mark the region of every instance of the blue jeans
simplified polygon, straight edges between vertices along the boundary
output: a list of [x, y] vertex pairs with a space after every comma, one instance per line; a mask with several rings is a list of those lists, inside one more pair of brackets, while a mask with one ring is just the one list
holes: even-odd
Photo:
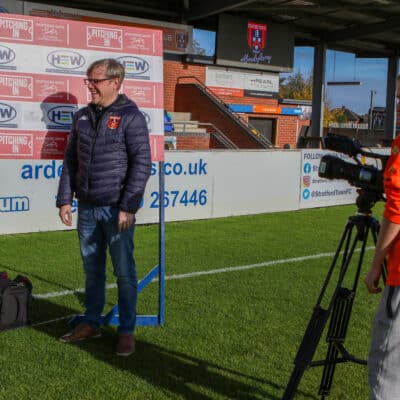
[[98, 328], [101, 324], [101, 317], [105, 303], [106, 263], [106, 252], [108, 246], [112, 262], [114, 274], [117, 279], [119, 320], [118, 332], [125, 334], [134, 333], [136, 318], [137, 284], [136, 269], [133, 254], [134, 247], [133, 243], [134, 225], [126, 231], [118, 232], [118, 207], [114, 206], [95, 207], [85, 202], [80, 201], [78, 207], [78, 232], [83, 266], [86, 276], [85, 291], [85, 321], [94, 328]]

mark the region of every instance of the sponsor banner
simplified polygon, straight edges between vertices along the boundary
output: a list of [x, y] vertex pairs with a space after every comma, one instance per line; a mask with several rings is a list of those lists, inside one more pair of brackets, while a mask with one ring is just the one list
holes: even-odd
[[253, 72], [240, 70], [232, 68], [224, 68], [212, 66], [206, 66], [206, 85], [212, 89], [216, 94], [229, 95], [241, 97], [246, 96], [273, 98], [277, 98], [279, 89], [279, 74], [272, 72]]
[[270, 92], [253, 90], [249, 90], [245, 89], [243, 95], [247, 97], [260, 97], [267, 98], [278, 99], [278, 93], [276, 92]]
[[[2, 130], [0, 133], [0, 159], [52, 159], [56, 160], [63, 159], [65, 149], [67, 142], [69, 132], [35, 131], [16, 131]], [[150, 141], [153, 161], [162, 161], [164, 156], [164, 134], [150, 134]]]
[[[44, 131], [40, 132], [32, 131], [12, 131], [2, 130], [0, 133], [0, 159], [63, 159], [65, 149], [67, 142], [69, 132], [58, 132]], [[162, 161], [164, 156], [164, 134], [150, 134], [150, 141], [153, 161]]]
[[[5, 73], [0, 71], [0, 100], [35, 102], [58, 103], [87, 104], [91, 99], [90, 92], [84, 84], [82, 78], [62, 75], [58, 76], [41, 74]], [[159, 82], [135, 81], [125, 80], [120, 90], [137, 103], [139, 107], [163, 108], [163, 84]]]
[[21, 126], [22, 120], [21, 115], [22, 115], [20, 103], [3, 102], [5, 103], [0, 102], [0, 128], [18, 128], [18, 126]]
[[271, 73], [244, 73], [244, 89], [249, 91], [253, 91], [271, 93], [279, 93], [279, 75]]
[[239, 71], [234, 71], [230, 69], [224, 69], [215, 67], [207, 66], [206, 69], [206, 85], [209, 86], [228, 88], [235, 88], [244, 89], [244, 74]]
[[282, 107], [281, 112], [284, 115], [298, 115], [296, 116], [302, 115], [302, 109], [300, 108], [294, 108], [286, 107]]
[[258, 105], [254, 105], [253, 108], [253, 113], [275, 114], [280, 114], [281, 112], [281, 108], [278, 106], [270, 106]]
[[21, 133], [1, 131], [0, 134], [0, 158], [25, 158], [29, 159], [33, 157], [33, 133]]
[[[52, 5], [24, 2], [24, 13], [41, 17], [56, 18], [102, 23], [107, 24], [140, 27], [162, 30], [163, 48], [164, 52], [180, 54], [187, 53], [191, 49], [192, 27], [190, 26], [157, 21], [152, 21], [125, 16], [113, 15], [92, 11], [63, 7]], [[131, 42], [131, 52], [138, 54], [150, 54], [150, 41], [148, 37], [136, 33], [132, 35], [125, 35], [125, 42], [129, 43], [128, 36], [130, 36]], [[156, 48], [156, 55], [160, 55], [158, 52], [163, 50]]]
[[[163, 135], [163, 72], [161, 32], [142, 28], [136, 28], [67, 21], [4, 14], [0, 16], [0, 100], [0, 158], [53, 159], [61, 159], [63, 155], [73, 116], [77, 109], [91, 101], [91, 96], [83, 81], [88, 66], [95, 60], [112, 56], [118, 59], [125, 67], [125, 80], [120, 91], [125, 93], [138, 105], [146, 119], [151, 134], [158, 137], [150, 141], [154, 147], [152, 151], [155, 161], [163, 160], [164, 148], [159, 137]], [[141, 51], [133, 53], [138, 45]]]
[[22, 102], [13, 102], [5, 101], [0, 103], [0, 128], [10, 129], [10, 128], [39, 131], [48, 130], [59, 130], [63, 131], [70, 130], [73, 116], [80, 106], [72, 104], [42, 103]]
[[121, 90], [124, 93], [131, 99], [134, 100], [139, 107], [156, 108], [163, 108], [163, 84], [154, 82], [130, 81], [126, 80], [123, 84]]
[[[80, 106], [73, 104], [40, 103], [41, 119], [37, 118], [34, 118], [29, 121], [28, 122], [25, 118], [23, 126], [27, 129], [35, 129], [33, 126], [36, 122], [37, 125], [42, 124], [42, 127], [36, 129], [46, 130], [53, 130], [70, 131], [72, 124], [73, 117], [75, 113], [80, 107]], [[33, 115], [33, 110], [28, 113], [24, 113], [24, 117], [27, 114], [29, 117]], [[24, 106], [36, 105], [39, 103], [25, 103]], [[39, 112], [36, 117], [40, 116]], [[29, 124], [30, 121], [32, 125]]]
[[243, 97], [244, 95], [244, 91], [243, 89], [229, 88], [218, 87], [212, 86], [207, 87], [215, 94], [219, 96], [224, 96]]
[[[73, 116], [78, 109], [85, 105], [52, 103], [14, 102], [9, 102], [5, 101], [0, 103], [0, 128], [7, 129], [20, 129], [38, 131], [70, 131], [72, 124]], [[154, 132], [158, 134], [162, 133], [164, 124], [163, 115], [163, 110], [158, 108], [150, 108], [140, 107], [140, 110], [144, 116], [150, 133]]]
[[320, 206], [346, 204], [354, 202], [357, 194], [356, 188], [351, 186], [346, 180], [330, 180], [318, 177], [318, 172], [320, 160], [324, 155], [329, 154], [342, 158], [347, 162], [351, 161], [350, 158], [342, 154], [329, 152], [321, 150], [301, 150], [301, 173], [300, 196], [300, 208], [307, 208]]
[[[34, 53], [31, 50], [30, 45], [25, 44], [5, 43], [0, 43], [0, 71], [13, 71], [21, 73], [28, 73], [33, 71], [38, 74], [49, 74], [74, 75], [85, 78], [87, 69], [92, 62], [104, 57], [104, 53], [96, 51], [69, 49], [45, 46], [36, 48]], [[163, 66], [161, 57], [132, 55], [121, 53], [115, 53], [111, 55], [125, 66], [125, 79], [140, 80], [162, 82], [163, 76], [162, 77]]]
[[10, 15], [2, 15], [0, 22], [0, 40], [12, 43], [23, 43], [30, 44], [34, 43], [37, 46], [53, 46], [78, 49], [97, 50], [110, 52], [133, 53], [144, 55], [162, 56], [162, 33], [159, 31], [135, 27], [131, 27], [113, 26], [101, 24], [95, 22], [84, 24], [78, 21], [61, 20], [63, 19], [54, 20], [43, 18], [9, 14]]
[[[55, 206], [58, 183], [62, 172], [62, 161], [50, 160], [35, 161], [25, 160], [0, 160], [0, 169], [9, 178], [4, 182], [0, 195], [0, 234], [9, 233], [69, 229], [61, 223], [58, 215], [58, 210]], [[166, 217], [170, 220], [183, 220], [197, 218], [209, 218], [212, 214], [213, 200], [213, 169], [212, 154], [187, 153], [168, 158], [162, 166], [157, 162], [152, 163], [151, 174], [141, 207], [137, 214], [137, 223], [153, 223], [158, 221], [160, 201], [164, 204]], [[159, 182], [160, 167], [163, 169], [166, 179], [164, 196], [160, 197]], [[72, 206], [74, 229], [77, 221], [77, 201], [74, 199]]]
[[[85, 103], [87, 90], [84, 86], [81, 79], [75, 78], [75, 80], [69, 77], [61, 76], [37, 75], [38, 74], [8, 73], [0, 72], [0, 100], [39, 102], [67, 103], [72, 102], [77, 103], [79, 96], [83, 101], [80, 103]], [[78, 88], [81, 93], [85, 93], [85, 96], [72, 94], [72, 92], [76, 92]]]
[[12, 74], [12, 75], [0, 73], [0, 98], [5, 99], [20, 99], [24, 100], [33, 101], [33, 78], [31, 75], [23, 74]]
[[23, 16], [17, 16], [10, 14], [2, 14], [2, 18], [0, 20], [0, 40], [5, 40], [10, 41], [32, 43], [34, 39], [34, 24], [32, 18], [27, 18]]
[[7, 70], [14, 71], [17, 69], [16, 64], [16, 54], [15, 50], [11, 47], [0, 43], [0, 70]]
[[67, 146], [68, 133], [52, 132], [36, 132], [34, 138], [34, 159], [63, 159], [65, 147]]
[[234, 112], [243, 113], [252, 113], [253, 111], [253, 105], [241, 104], [229, 104], [229, 108]]
[[2, 130], [0, 133], [0, 158], [7, 159], [13, 159], [17, 158], [22, 159], [62, 159], [67, 141], [68, 133], [64, 132], [46, 132], [24, 131], [14, 131]]
[[274, 106], [251, 105], [243, 104], [229, 104], [229, 108], [234, 112], [247, 113], [261, 113], [276, 114], [289, 115], [293, 115], [297, 116], [302, 114], [302, 108], [294, 108]]
[[[166, 152], [164, 164], [153, 162], [151, 173], [141, 209], [137, 212], [137, 224], [156, 223], [159, 219], [158, 208], [161, 200], [164, 204], [166, 221], [176, 221], [225, 217], [230, 216], [294, 210], [302, 208], [344, 204], [354, 204], [354, 197], [349, 196], [347, 202], [339, 196], [331, 195], [330, 202], [325, 202], [326, 196], [313, 197], [313, 202], [301, 198], [306, 188], [322, 193], [348, 190], [342, 180], [326, 181], [326, 187], [311, 180], [319, 179], [317, 173], [320, 157], [328, 152], [316, 150], [293, 151], [289, 152], [283, 150], [254, 152], [250, 150], [228, 151], [221, 152]], [[2, 181], [0, 197], [0, 234], [59, 230], [68, 229], [59, 221], [58, 210], [55, 205], [58, 184], [62, 171], [62, 161], [54, 160], [0, 160], [0, 169], [6, 178]], [[160, 167], [165, 173], [165, 192], [162, 199], [160, 195], [159, 180]], [[76, 227], [77, 202], [73, 201], [72, 207], [74, 228]], [[391, 149], [378, 149], [387, 152]]]
[[[154, 223], [159, 220], [158, 208], [161, 200], [165, 208], [165, 221], [173, 221], [226, 217], [229, 216], [295, 210], [302, 208], [344, 204], [354, 204], [354, 196], [344, 196], [328, 194], [355, 188], [347, 186], [343, 180], [326, 181], [322, 183], [316, 182], [320, 157], [328, 152], [305, 149], [301, 151], [251, 151], [247, 150], [216, 152], [166, 152], [164, 164], [153, 162], [150, 178], [146, 190], [142, 206], [137, 215], [137, 223]], [[0, 197], [0, 234], [68, 229], [59, 221], [58, 211], [55, 205], [57, 189], [62, 170], [62, 161], [54, 160], [0, 160], [0, 169], [7, 178], [2, 181]], [[165, 192], [162, 199], [160, 195], [159, 180], [160, 167], [165, 173]], [[312, 190], [322, 195], [305, 199], [301, 197], [305, 189]], [[74, 228], [76, 223], [77, 201], [72, 204]]]

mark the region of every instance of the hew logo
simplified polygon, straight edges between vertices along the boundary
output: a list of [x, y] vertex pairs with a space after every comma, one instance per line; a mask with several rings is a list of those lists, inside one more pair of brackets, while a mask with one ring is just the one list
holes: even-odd
[[17, 114], [17, 112], [15, 108], [10, 105], [4, 103], [0, 103], [0, 124], [8, 122], [16, 118]]
[[77, 111], [77, 107], [63, 105], [65, 106], [57, 106], [52, 108], [48, 110], [47, 115], [48, 119], [54, 123], [61, 126], [69, 126], [72, 124], [72, 120], [75, 112]]
[[48, 54], [47, 59], [48, 63], [57, 69], [69, 70], [73, 70], [77, 69], [81, 67], [85, 64], [85, 59], [82, 55], [77, 52], [65, 50], [56, 50]]
[[138, 57], [132, 56], [125, 56], [117, 58], [118, 61], [124, 65], [127, 76], [141, 76], [148, 72], [150, 68], [150, 64], [144, 59]]
[[3, 45], [0, 45], [0, 65], [3, 64], [8, 64], [15, 60], [16, 55], [14, 51], [10, 48]]
[[28, 197], [26, 196], [10, 196], [8, 197], [0, 197], [0, 212], [22, 212], [29, 211], [30, 209], [30, 201]]

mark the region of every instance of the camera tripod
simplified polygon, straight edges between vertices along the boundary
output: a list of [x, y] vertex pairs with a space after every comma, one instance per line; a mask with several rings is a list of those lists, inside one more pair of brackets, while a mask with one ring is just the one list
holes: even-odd
[[[349, 217], [326, 277], [301, 343], [294, 361], [295, 366], [283, 396], [282, 400], [290, 400], [294, 398], [297, 388], [306, 369], [317, 366], [324, 366], [319, 389], [319, 394], [322, 400], [329, 395], [333, 381], [335, 369], [338, 363], [351, 362], [366, 365], [366, 361], [351, 355], [346, 349], [344, 344], [361, 270], [369, 233], [371, 232], [375, 245], [380, 227], [378, 221], [372, 217], [372, 207], [378, 199], [374, 193], [365, 192], [361, 190], [356, 202], [358, 209], [357, 215]], [[331, 317], [326, 340], [328, 344], [328, 349], [324, 360], [312, 361], [329, 316]], [[359, 242], [361, 243], [357, 264], [351, 290], [343, 287], [343, 282], [356, 249]], [[341, 254], [342, 258], [337, 281], [333, 294], [325, 309], [321, 305], [325, 294]], [[385, 280], [386, 265], [383, 265], [383, 277]]]

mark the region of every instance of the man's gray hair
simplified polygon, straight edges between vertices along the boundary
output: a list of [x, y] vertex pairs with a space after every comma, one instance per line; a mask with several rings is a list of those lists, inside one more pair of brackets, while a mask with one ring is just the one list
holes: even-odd
[[123, 81], [125, 76], [125, 69], [123, 65], [115, 59], [111, 58], [107, 58], [105, 59], [97, 60], [90, 65], [87, 70], [87, 76], [89, 76], [92, 71], [96, 68], [100, 66], [104, 66], [106, 70], [105, 73], [107, 78], [118, 78], [121, 85]]

